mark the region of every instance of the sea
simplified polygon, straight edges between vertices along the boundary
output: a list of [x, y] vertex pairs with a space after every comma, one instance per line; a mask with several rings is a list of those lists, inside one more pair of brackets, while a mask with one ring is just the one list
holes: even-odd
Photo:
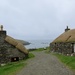
[[45, 48], [49, 46], [51, 42], [51, 40], [29, 40], [27, 41], [31, 44], [27, 45], [24, 46], [28, 49], [34, 49], [41, 48]]

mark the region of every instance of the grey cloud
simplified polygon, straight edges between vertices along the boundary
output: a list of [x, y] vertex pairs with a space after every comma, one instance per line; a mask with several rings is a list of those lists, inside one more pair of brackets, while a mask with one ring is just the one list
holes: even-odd
[[0, 0], [0, 23], [4, 25], [4, 29], [5, 29], [8, 31], [8, 35], [10, 35], [16, 38], [27, 39], [50, 39], [48, 38], [52, 39], [56, 37], [63, 32], [64, 32], [65, 27], [68, 25], [70, 26], [68, 27], [75, 28], [74, 24], [75, 24], [74, 20], [75, 18], [75, 1], [73, 0], [27, 0], [29, 1], [25, 0]]

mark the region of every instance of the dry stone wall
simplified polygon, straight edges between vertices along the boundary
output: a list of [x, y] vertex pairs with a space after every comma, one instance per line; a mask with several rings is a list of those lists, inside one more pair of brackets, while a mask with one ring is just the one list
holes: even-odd
[[51, 51], [60, 53], [65, 54], [72, 54], [74, 51], [73, 44], [71, 43], [51, 43], [50, 46]]

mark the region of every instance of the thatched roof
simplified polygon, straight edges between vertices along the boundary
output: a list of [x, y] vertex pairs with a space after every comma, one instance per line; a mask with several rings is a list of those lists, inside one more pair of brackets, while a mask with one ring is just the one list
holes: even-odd
[[73, 30], [67, 30], [69, 31], [65, 32], [58, 37], [53, 41], [53, 43], [58, 42], [75, 42], [75, 29], [71, 29]]
[[18, 41], [11, 37], [7, 35], [5, 39], [5, 41], [6, 41], [10, 44], [11, 44], [21, 51], [25, 53], [26, 54], [28, 54], [28, 52], [21, 42]]

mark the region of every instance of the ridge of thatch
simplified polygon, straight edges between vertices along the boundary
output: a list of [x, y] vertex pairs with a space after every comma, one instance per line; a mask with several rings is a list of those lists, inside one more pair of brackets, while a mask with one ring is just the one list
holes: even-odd
[[75, 42], [75, 29], [71, 29], [73, 30], [68, 30], [68, 31], [63, 33], [52, 42], [52, 43], [59, 42]]
[[28, 52], [21, 42], [18, 41], [11, 37], [7, 35], [5, 39], [5, 41], [6, 41], [10, 44], [14, 46], [18, 49], [26, 54], [28, 54]]

